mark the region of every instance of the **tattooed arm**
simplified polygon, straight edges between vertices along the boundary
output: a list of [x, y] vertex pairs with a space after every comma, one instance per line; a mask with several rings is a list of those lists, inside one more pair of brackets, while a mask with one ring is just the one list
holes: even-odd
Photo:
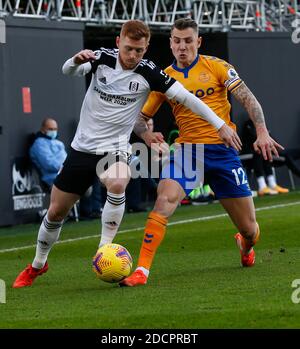
[[265, 123], [265, 120], [262, 108], [260, 104], [245, 83], [243, 83], [231, 93], [241, 105], [245, 108], [254, 124], [255, 128], [256, 128], [257, 138], [253, 146], [255, 151], [262, 154], [265, 160], [272, 161], [273, 155], [278, 156], [278, 150], [285, 149], [273, 139], [270, 136]]
[[256, 130], [267, 131], [265, 120], [262, 108], [260, 104], [245, 83], [242, 83], [239, 87], [232, 92], [232, 94], [244, 107], [248, 113], [256, 128]]

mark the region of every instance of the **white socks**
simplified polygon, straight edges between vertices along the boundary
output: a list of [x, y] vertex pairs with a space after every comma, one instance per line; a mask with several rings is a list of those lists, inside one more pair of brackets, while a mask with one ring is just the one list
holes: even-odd
[[257, 177], [258, 189], [259, 191], [267, 187], [267, 186], [264, 176], [259, 176], [261, 177]]
[[277, 184], [275, 178], [275, 176], [273, 175], [269, 175], [267, 178], [268, 184], [271, 189], [274, 189], [275, 188]]
[[[277, 185], [276, 180], [274, 175], [269, 175], [268, 177], [267, 175], [267, 180], [269, 188], [274, 189], [276, 186]], [[267, 185], [264, 176], [259, 176], [261, 177], [257, 177], [258, 189], [259, 190], [261, 190], [268, 186]]]
[[40, 227], [38, 235], [36, 251], [36, 254], [32, 264], [33, 268], [40, 269], [44, 266], [47, 260], [48, 255], [54, 243], [58, 240], [63, 223], [63, 221], [55, 222], [50, 222], [48, 219], [48, 215], [46, 215], [43, 220]]
[[102, 224], [101, 241], [100, 239], [99, 247], [103, 245], [108, 243], [112, 243], [114, 238], [117, 233], [118, 229], [123, 217], [125, 209], [125, 193], [117, 194], [112, 193], [107, 191], [107, 197], [106, 202], [103, 209], [101, 218]]

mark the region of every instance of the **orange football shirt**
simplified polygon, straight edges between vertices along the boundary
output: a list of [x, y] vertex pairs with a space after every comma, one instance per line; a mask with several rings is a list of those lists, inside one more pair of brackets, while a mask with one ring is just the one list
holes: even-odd
[[[242, 83], [242, 81], [232, 65], [221, 59], [212, 56], [198, 55], [193, 63], [188, 67], [182, 69], [173, 64], [165, 69], [166, 73], [178, 81], [182, 83], [185, 88], [198, 97], [205, 103], [221, 118], [232, 128], [236, 129], [235, 125], [230, 119], [230, 112], [231, 106], [227, 97], [228, 91], [232, 92], [235, 89]], [[223, 143], [219, 137], [216, 129], [205, 120], [200, 117], [189, 109], [175, 100], [170, 100], [162, 93], [153, 91], [150, 94], [141, 112], [148, 118], [153, 117], [163, 102], [166, 101], [170, 104], [179, 129], [179, 137], [174, 141], [178, 143], [193, 143], [216, 144]]]

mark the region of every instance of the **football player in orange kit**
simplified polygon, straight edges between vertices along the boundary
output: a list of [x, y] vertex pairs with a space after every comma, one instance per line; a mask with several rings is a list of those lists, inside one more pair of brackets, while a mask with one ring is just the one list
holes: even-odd
[[[192, 191], [198, 184], [191, 183], [187, 175], [187, 165], [198, 166], [198, 178], [203, 181], [204, 177], [229, 215], [239, 232], [234, 236], [240, 252], [242, 266], [247, 267], [253, 266], [255, 262], [255, 253], [253, 247], [258, 240], [260, 232], [255, 213], [255, 208], [245, 172], [235, 149], [225, 146], [215, 130], [208, 122], [196, 117], [192, 111], [175, 101], [169, 101], [179, 129], [179, 136], [176, 140], [177, 150], [162, 170], [157, 199], [153, 211], [149, 214], [145, 229], [145, 233], [136, 270], [128, 277], [121, 282], [119, 286], [134, 286], [146, 284], [155, 253], [164, 237], [168, 220], [175, 210], [182, 199]], [[197, 23], [188, 17], [176, 20], [171, 30], [170, 46], [175, 59], [174, 63], [165, 69], [166, 73], [182, 83], [189, 91], [201, 99], [232, 128], [236, 128], [230, 119], [230, 104], [227, 98], [228, 91], [244, 106], [255, 126], [257, 134], [257, 138], [254, 144], [254, 149], [266, 159], [271, 161], [273, 155], [278, 156], [277, 149], [284, 148], [272, 139], [267, 130], [262, 109], [258, 101], [243, 81], [239, 77], [233, 66], [223, 60], [210, 56], [199, 55], [198, 50], [201, 45], [201, 39], [198, 35]], [[152, 92], [143, 108], [141, 118], [135, 130], [139, 127], [142, 133], [143, 127], [143, 120], [154, 116], [160, 106], [166, 99], [162, 93]], [[200, 150], [197, 154], [197, 146]], [[176, 175], [179, 171], [181, 176]], [[187, 157], [187, 161], [182, 160]]]

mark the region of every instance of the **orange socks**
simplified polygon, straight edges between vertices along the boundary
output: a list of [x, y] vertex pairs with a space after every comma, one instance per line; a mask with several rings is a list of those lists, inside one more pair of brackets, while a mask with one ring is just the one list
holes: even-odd
[[166, 231], [166, 227], [168, 220], [167, 218], [159, 214], [152, 211], [149, 215], [146, 223], [145, 230], [144, 238], [140, 252], [138, 263], [138, 267], [142, 267], [149, 270], [151, 266], [157, 249], [161, 243], [164, 237]]

